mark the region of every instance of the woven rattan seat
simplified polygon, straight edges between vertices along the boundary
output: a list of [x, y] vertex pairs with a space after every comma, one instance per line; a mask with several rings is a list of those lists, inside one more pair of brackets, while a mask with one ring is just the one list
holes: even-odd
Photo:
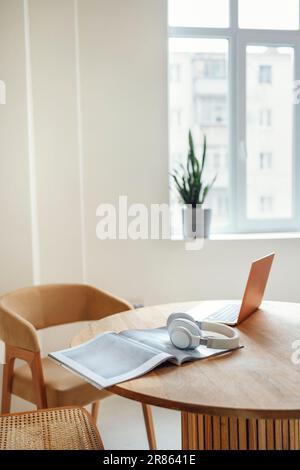
[[67, 408], [54, 409], [0, 416], [0, 450], [99, 450], [103, 448], [99, 433], [92, 419], [86, 410], [80, 408], [71, 407]]

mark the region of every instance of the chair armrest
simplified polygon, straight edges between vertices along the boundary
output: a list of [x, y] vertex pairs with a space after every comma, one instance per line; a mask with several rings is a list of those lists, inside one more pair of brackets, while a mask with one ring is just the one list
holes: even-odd
[[25, 319], [18, 315], [4, 305], [3, 301], [0, 301], [0, 339], [10, 346], [34, 352], [40, 352], [40, 345], [38, 336], [36, 331], [33, 325]]

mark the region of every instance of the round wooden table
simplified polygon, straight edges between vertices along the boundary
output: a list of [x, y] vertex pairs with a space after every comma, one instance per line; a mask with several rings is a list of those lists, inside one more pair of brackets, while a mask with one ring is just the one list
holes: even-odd
[[[186, 364], [180, 367], [167, 364], [140, 378], [111, 387], [110, 392], [139, 402], [180, 411], [182, 415], [182, 446], [183, 450], [268, 449], [300, 449], [300, 365], [295, 364], [292, 357], [295, 352], [295, 341], [300, 340], [300, 304], [269, 302], [264, 302], [263, 307], [238, 327], [244, 348], [226, 355]], [[106, 331], [120, 331], [128, 329], [141, 329], [165, 326], [169, 314], [176, 312], [184, 312], [198, 305], [200, 310], [206, 311], [220, 307], [220, 302], [191, 303], [163, 305], [122, 313], [103, 319], [81, 332], [72, 342], [72, 346], [78, 345]]]

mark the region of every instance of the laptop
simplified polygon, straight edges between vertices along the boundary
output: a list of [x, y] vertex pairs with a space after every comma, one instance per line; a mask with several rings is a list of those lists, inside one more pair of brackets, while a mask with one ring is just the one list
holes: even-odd
[[[269, 255], [253, 262], [250, 271], [242, 302], [234, 304], [227, 304], [211, 314], [205, 316], [204, 312], [202, 317], [197, 316], [197, 321], [209, 321], [223, 323], [232, 326], [236, 326], [243, 322], [252, 314], [259, 309], [262, 302], [275, 254], [273, 253]], [[196, 309], [188, 313], [196, 313]]]

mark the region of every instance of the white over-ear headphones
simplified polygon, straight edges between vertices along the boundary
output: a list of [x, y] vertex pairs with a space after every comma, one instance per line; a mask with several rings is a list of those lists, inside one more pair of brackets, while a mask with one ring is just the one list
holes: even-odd
[[[201, 322], [196, 322], [193, 317], [185, 313], [180, 313], [176, 314], [172, 314], [168, 319], [167, 326], [171, 342], [176, 348], [184, 350], [192, 350], [201, 345], [214, 349], [226, 349], [230, 350], [239, 348], [239, 335], [237, 331], [230, 327], [223, 324], [205, 321]], [[214, 332], [226, 336], [226, 338], [204, 337], [202, 331]]]

